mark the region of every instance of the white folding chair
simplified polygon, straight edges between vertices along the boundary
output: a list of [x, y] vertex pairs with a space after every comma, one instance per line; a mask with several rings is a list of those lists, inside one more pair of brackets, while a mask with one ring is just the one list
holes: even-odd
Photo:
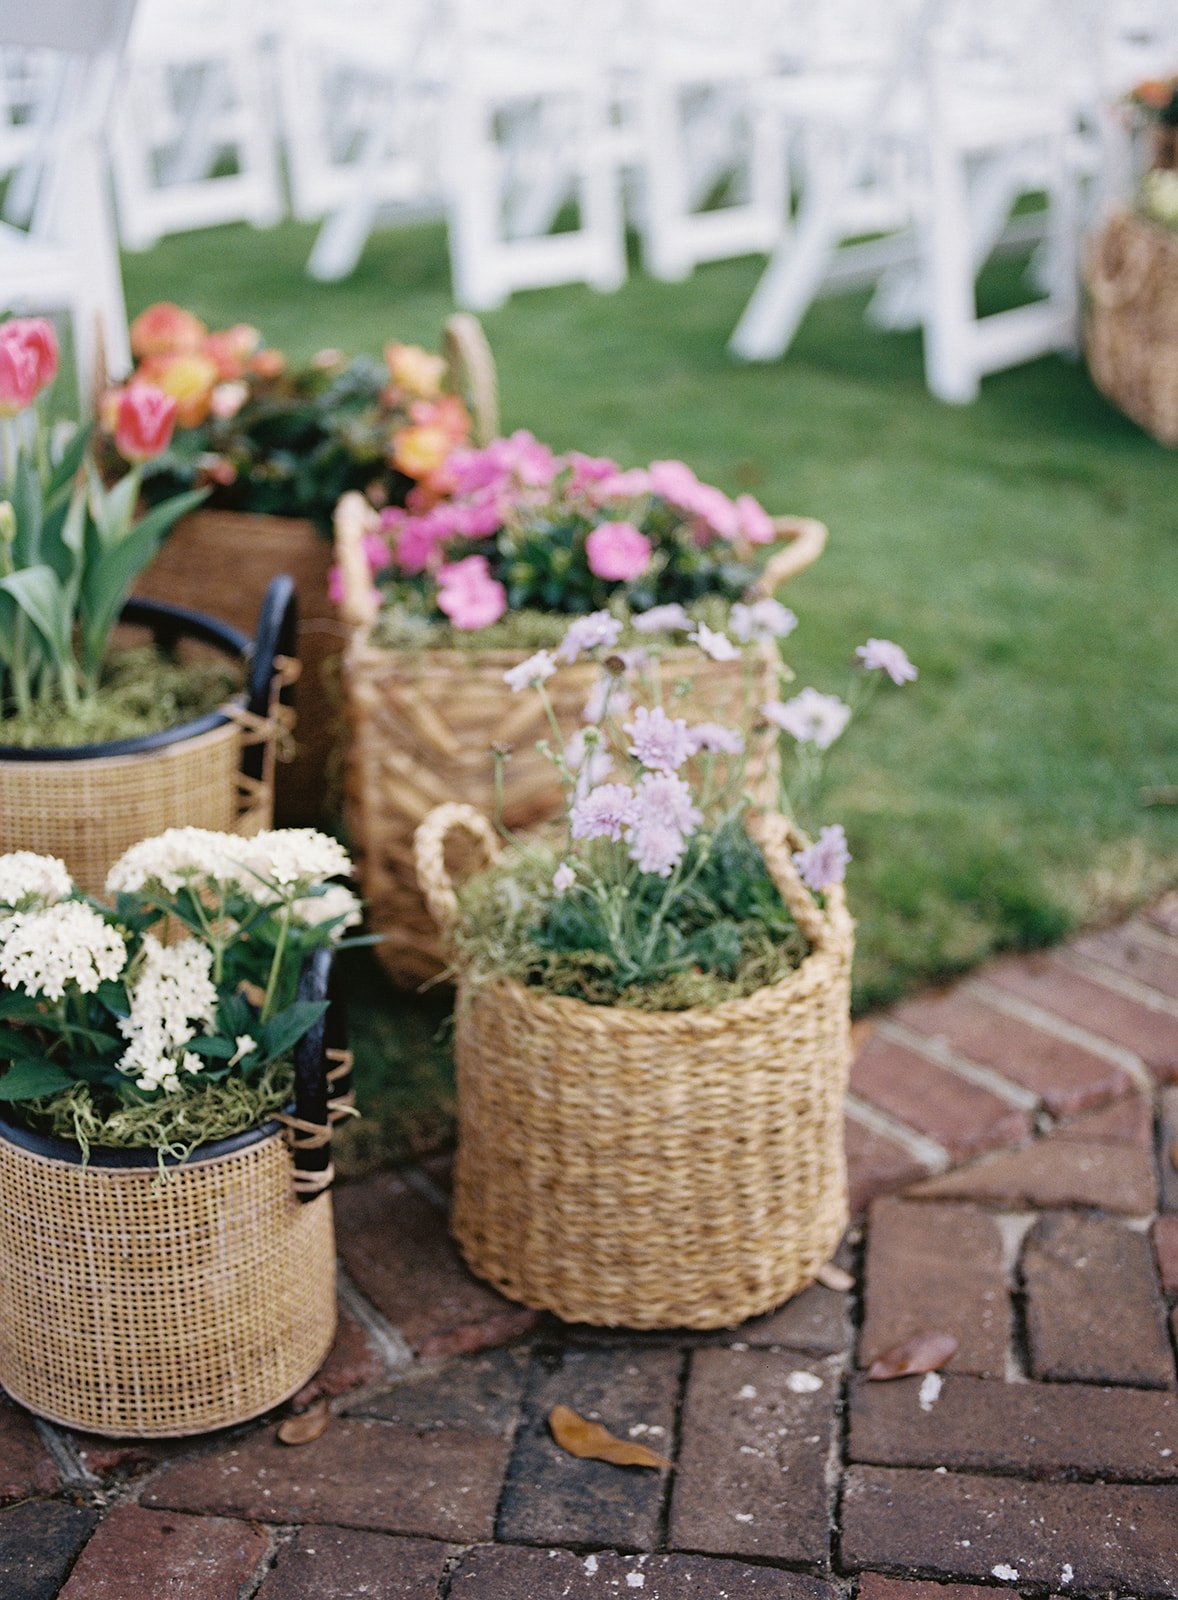
[[111, 130], [111, 159], [122, 241], [130, 249], [146, 249], [170, 233], [238, 221], [265, 228], [278, 222], [284, 210], [258, 19], [250, 0], [141, 0], [130, 40], [127, 68]]
[[84, 407], [92, 401], [100, 338], [106, 369], [118, 377], [130, 367], [125, 305], [115, 236], [108, 197], [102, 141], [135, 0], [39, 0], [35, 7], [24, 0], [0, 0], [0, 50], [51, 50], [60, 57], [60, 91], [53, 96], [52, 111], [38, 124], [36, 148], [26, 167], [34, 176], [26, 226], [0, 222], [0, 306], [30, 311], [65, 312], [70, 317], [78, 384]]
[[[492, 309], [517, 289], [581, 281], [606, 292], [621, 286], [626, 272], [623, 212], [607, 65], [608, 12], [597, 6], [572, 9], [560, 0], [502, 0], [492, 8], [477, 0], [454, 0], [453, 61], [443, 122], [450, 250], [455, 297], [471, 310]], [[568, 196], [577, 213], [573, 227], [549, 232], [553, 210]]]

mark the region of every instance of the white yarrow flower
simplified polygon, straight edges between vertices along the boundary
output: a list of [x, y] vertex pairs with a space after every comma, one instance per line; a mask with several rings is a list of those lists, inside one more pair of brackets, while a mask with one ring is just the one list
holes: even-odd
[[250, 893], [265, 899], [258, 891], [263, 884], [274, 885], [280, 890], [307, 889], [332, 878], [352, 875], [352, 861], [339, 842], [311, 827], [267, 830], [241, 842], [243, 861], [256, 880], [256, 887], [251, 887]]
[[144, 938], [140, 967], [130, 988], [130, 1014], [120, 1022], [120, 1029], [129, 1045], [117, 1064], [146, 1092], [161, 1088], [170, 1093], [179, 1087], [178, 1072], [199, 1073], [204, 1065], [197, 1055], [182, 1048], [200, 1033], [205, 1032], [214, 1021], [218, 998], [211, 976], [213, 951], [195, 939], [185, 939], [166, 947], [150, 934]]
[[133, 845], [112, 867], [106, 879], [107, 894], [136, 893], [155, 888], [172, 895], [188, 885], [210, 882], [220, 885], [250, 882], [250, 877], [243, 864], [244, 839], [238, 835], [191, 827], [167, 829], [164, 833]]
[[0, 856], [0, 921], [18, 909], [29, 910], [54, 904], [67, 898], [73, 891], [74, 886], [66, 866], [59, 858], [26, 851], [18, 851]]
[[362, 902], [349, 888], [331, 883], [321, 895], [300, 898], [291, 905], [291, 912], [294, 920], [306, 926], [314, 926], [337, 919], [335, 932], [342, 933], [345, 929], [360, 925], [362, 918]]
[[85, 993], [94, 993], [102, 982], [117, 979], [126, 965], [127, 953], [123, 935], [91, 907], [75, 901], [66, 901], [35, 911], [17, 913], [0, 926], [0, 978], [8, 988], [52, 1001], [59, 1000], [69, 986]]

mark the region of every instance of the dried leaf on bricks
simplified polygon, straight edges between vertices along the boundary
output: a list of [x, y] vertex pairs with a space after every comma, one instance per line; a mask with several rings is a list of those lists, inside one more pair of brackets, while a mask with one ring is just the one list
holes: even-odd
[[868, 1379], [877, 1381], [936, 1371], [950, 1360], [958, 1348], [958, 1342], [952, 1335], [937, 1331], [921, 1333], [885, 1351], [871, 1365], [867, 1374]]
[[667, 1458], [641, 1444], [618, 1439], [600, 1424], [586, 1419], [563, 1405], [557, 1405], [549, 1414], [549, 1426], [557, 1445], [572, 1455], [622, 1466], [668, 1468], [673, 1465]]
[[277, 1439], [285, 1445], [296, 1446], [311, 1443], [324, 1433], [330, 1422], [327, 1399], [320, 1399], [304, 1412], [287, 1419], [277, 1428]]

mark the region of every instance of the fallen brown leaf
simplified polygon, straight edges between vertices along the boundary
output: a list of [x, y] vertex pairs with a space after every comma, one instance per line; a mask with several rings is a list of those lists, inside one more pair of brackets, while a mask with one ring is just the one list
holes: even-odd
[[296, 1446], [311, 1443], [324, 1433], [330, 1422], [327, 1399], [323, 1398], [315, 1402], [304, 1412], [285, 1420], [277, 1429], [277, 1439], [285, 1445]]
[[951, 1359], [958, 1347], [958, 1342], [953, 1336], [943, 1332], [932, 1331], [919, 1334], [885, 1351], [872, 1364], [866, 1373], [869, 1380], [882, 1381], [910, 1375], [936, 1371]]
[[828, 1262], [819, 1269], [816, 1275], [816, 1281], [829, 1289], [839, 1292], [847, 1292], [854, 1288], [855, 1280], [850, 1274], [832, 1262]]
[[622, 1466], [669, 1468], [673, 1465], [670, 1460], [642, 1444], [618, 1439], [600, 1424], [584, 1418], [566, 1406], [558, 1405], [550, 1412], [548, 1420], [553, 1437], [560, 1447], [576, 1457], [598, 1460]]
[[1178, 1170], [1178, 1141], [1175, 1141], [1170, 1149], [1170, 1161], [1175, 1170]]

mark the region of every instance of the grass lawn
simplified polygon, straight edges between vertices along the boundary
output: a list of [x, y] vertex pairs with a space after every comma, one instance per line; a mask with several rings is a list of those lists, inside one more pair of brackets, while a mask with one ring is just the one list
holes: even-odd
[[[784, 363], [742, 368], [727, 357], [724, 343], [757, 277], [759, 261], [708, 266], [683, 285], [663, 285], [638, 275], [610, 298], [578, 287], [523, 294], [484, 321], [499, 363], [505, 427], [528, 426], [557, 447], [613, 454], [627, 464], [676, 455], [731, 492], [749, 488], [772, 510], [817, 515], [832, 531], [827, 555], [788, 591], [802, 624], [790, 642], [800, 682], [841, 690], [851, 649], [870, 634], [900, 640], [922, 670], [916, 686], [878, 699], [838, 753], [829, 817], [844, 821], [855, 856], [850, 892], [860, 921], [856, 1003], [865, 1006], [975, 963], [997, 948], [1048, 943], [1079, 922], [1108, 918], [1178, 877], [1178, 808], [1142, 808], [1141, 786], [1178, 782], [1178, 459], [1147, 438], [1095, 393], [1082, 366], [1051, 357], [988, 380], [975, 406], [944, 407], [924, 391], [918, 336], [882, 334], [864, 324], [862, 297], [827, 300], [812, 312]], [[430, 225], [377, 235], [351, 281], [323, 287], [302, 274], [314, 230], [290, 223], [266, 234], [235, 227], [173, 239], [125, 263], [130, 310], [170, 297], [218, 325], [250, 320], [295, 358], [327, 345], [376, 352], [387, 338], [433, 343], [450, 302], [443, 232]], [[443, 1052], [427, 1043], [436, 1013], [391, 1001], [373, 973], [358, 973], [361, 1082], [378, 1104], [364, 1159], [397, 1138], [428, 1142], [443, 1092]], [[1019, 296], [1019, 267], [1007, 261], [983, 283], [986, 310]]]

